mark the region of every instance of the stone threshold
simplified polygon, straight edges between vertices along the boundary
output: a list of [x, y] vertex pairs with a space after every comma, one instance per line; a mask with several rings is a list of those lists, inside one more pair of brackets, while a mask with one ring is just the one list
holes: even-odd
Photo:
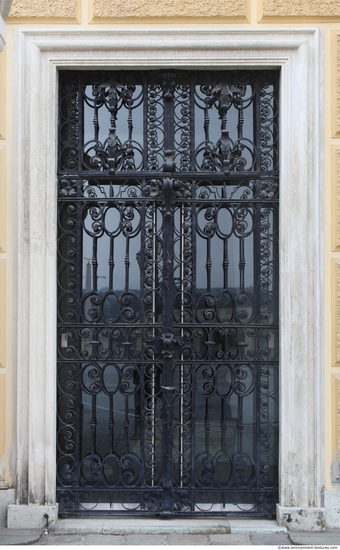
[[235, 519], [213, 518], [209, 519], [197, 518], [168, 518], [166, 519], [134, 517], [133, 519], [124, 517], [106, 519], [91, 518], [87, 517], [81, 518], [58, 519], [55, 525], [50, 527], [50, 534], [112, 534], [119, 535], [142, 534], [157, 534], [161, 535], [174, 534], [201, 535], [230, 534], [242, 534], [240, 533], [252, 534], [287, 533], [287, 528], [278, 526], [276, 520], [256, 519]]
[[43, 530], [41, 529], [12, 529], [4, 528], [0, 530], [0, 546], [15, 545], [28, 545], [33, 544], [38, 542], [42, 534]]

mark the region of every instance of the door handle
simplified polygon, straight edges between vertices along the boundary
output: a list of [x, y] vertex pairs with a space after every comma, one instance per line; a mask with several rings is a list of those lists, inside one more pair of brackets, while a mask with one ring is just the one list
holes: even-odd
[[170, 391], [175, 392], [175, 387], [173, 386], [162, 386], [161, 384], [161, 389], [167, 390]]

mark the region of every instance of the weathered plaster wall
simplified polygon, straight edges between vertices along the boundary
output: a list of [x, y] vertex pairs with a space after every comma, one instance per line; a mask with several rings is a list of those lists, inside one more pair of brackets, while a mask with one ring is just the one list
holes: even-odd
[[204, 16], [211, 17], [245, 17], [246, 13], [246, 0], [216, 0], [213, 2], [209, 0], [170, 0], [166, 2], [161, 2], [158, 0], [94, 0], [93, 9], [93, 16], [98, 18], [119, 17], [200, 17]]

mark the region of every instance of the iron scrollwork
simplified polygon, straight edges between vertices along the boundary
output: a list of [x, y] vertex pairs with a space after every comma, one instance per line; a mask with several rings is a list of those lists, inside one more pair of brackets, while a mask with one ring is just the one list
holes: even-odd
[[279, 172], [278, 137], [279, 78], [277, 71], [60, 71], [58, 198], [58, 380], [57, 493], [61, 515], [119, 514], [240, 515], [267, 516], [274, 513], [278, 495], [278, 438], [279, 354], [278, 293]]

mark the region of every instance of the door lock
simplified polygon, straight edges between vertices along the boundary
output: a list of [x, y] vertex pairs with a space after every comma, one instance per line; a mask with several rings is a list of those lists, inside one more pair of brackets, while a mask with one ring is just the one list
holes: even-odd
[[162, 386], [161, 384], [161, 389], [167, 390], [170, 391], [175, 392], [175, 389], [177, 389], [173, 386]]

